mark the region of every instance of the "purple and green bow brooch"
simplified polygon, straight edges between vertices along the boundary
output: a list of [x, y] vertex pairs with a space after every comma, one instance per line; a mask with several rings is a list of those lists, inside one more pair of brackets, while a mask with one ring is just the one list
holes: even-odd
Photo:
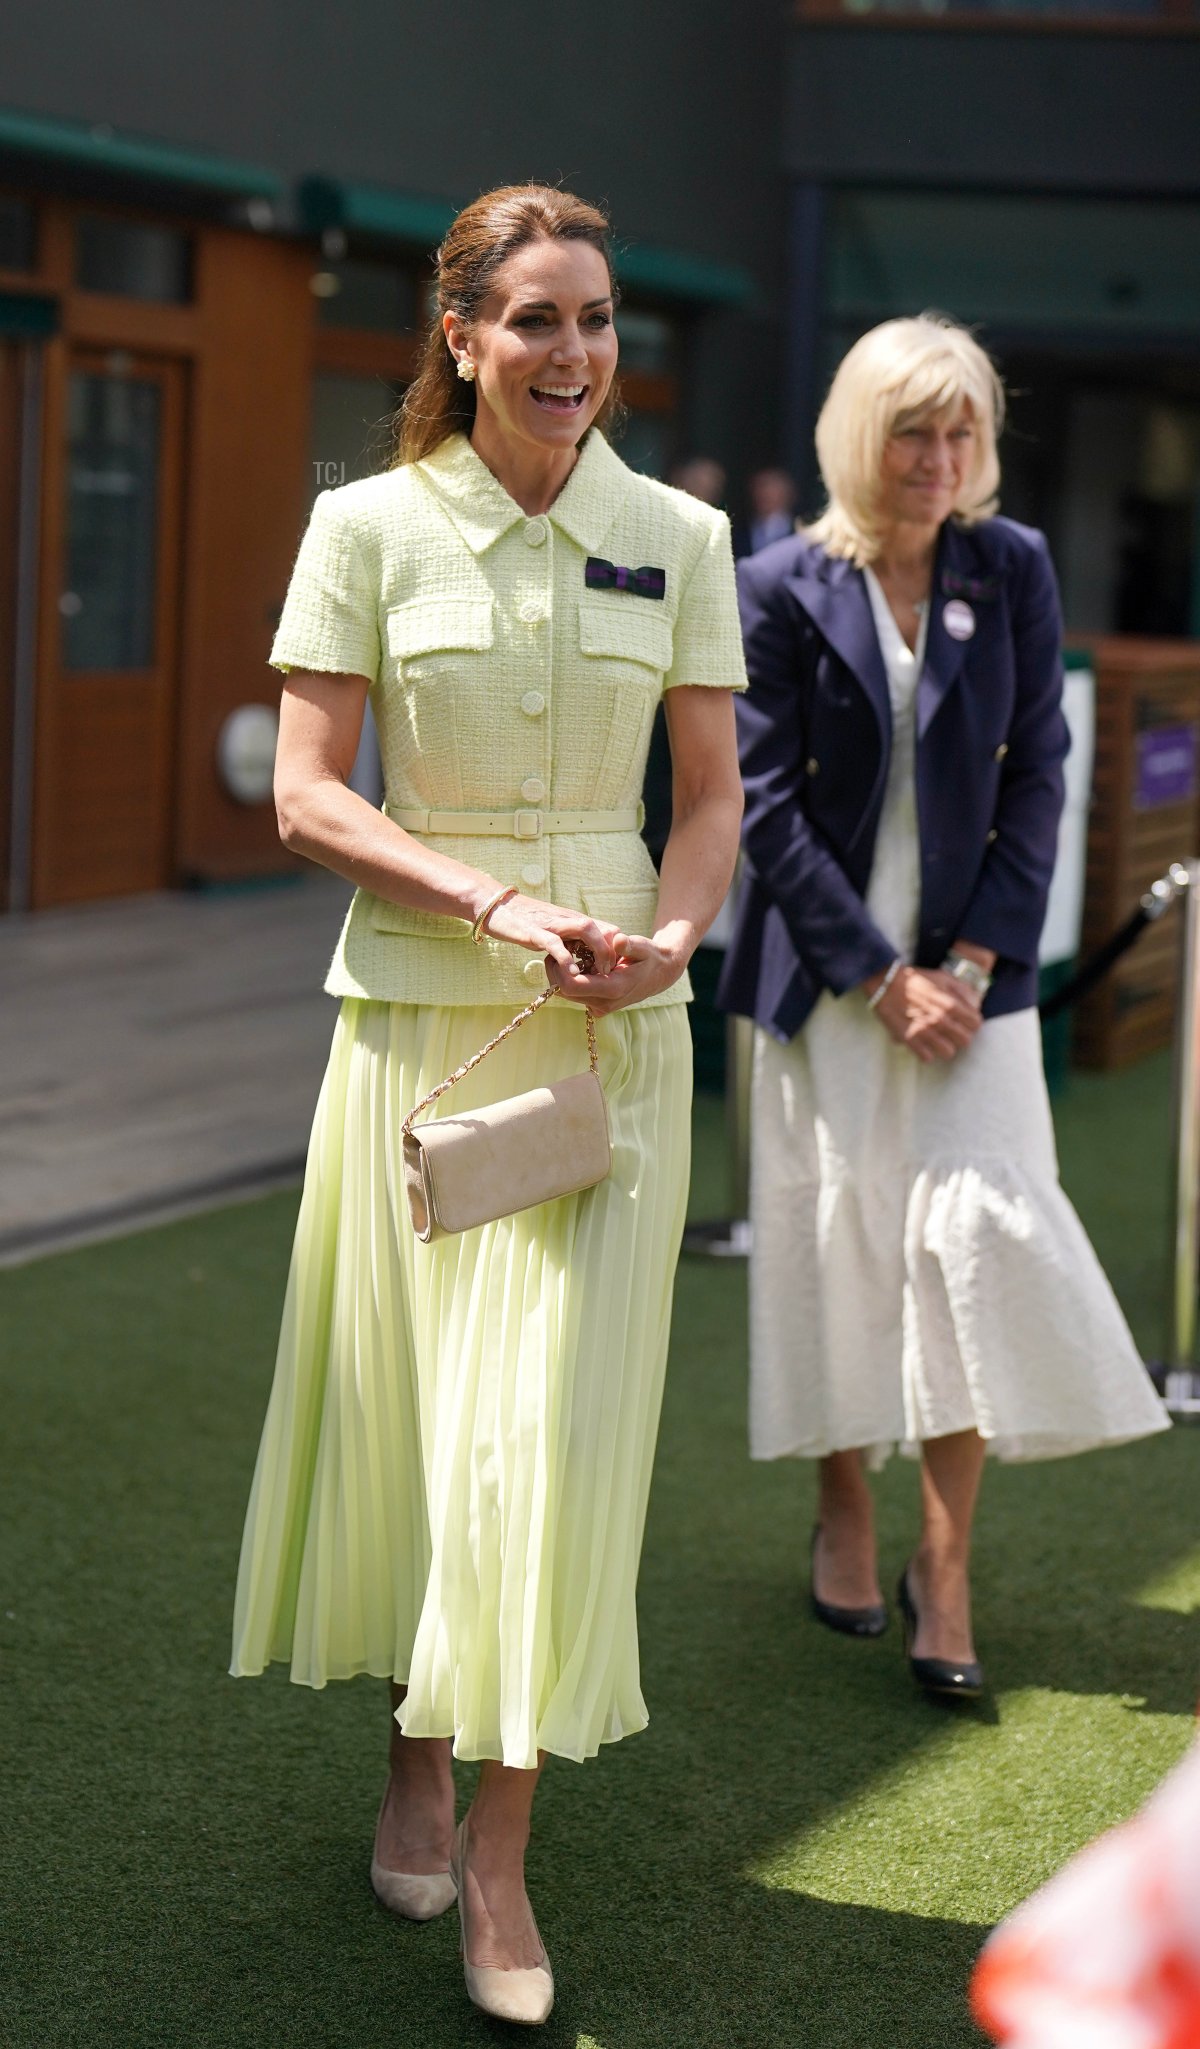
[[647, 566], [636, 569], [617, 565], [601, 558], [589, 557], [586, 562], [585, 581], [588, 588], [617, 590], [653, 600], [664, 600], [666, 587], [666, 572], [662, 568]]

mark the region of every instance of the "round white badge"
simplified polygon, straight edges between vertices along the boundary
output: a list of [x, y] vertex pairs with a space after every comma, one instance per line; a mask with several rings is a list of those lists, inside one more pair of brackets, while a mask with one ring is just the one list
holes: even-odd
[[965, 641], [972, 637], [976, 629], [976, 622], [973, 610], [965, 601], [954, 599], [946, 604], [943, 614], [943, 623], [946, 631], [954, 640]]

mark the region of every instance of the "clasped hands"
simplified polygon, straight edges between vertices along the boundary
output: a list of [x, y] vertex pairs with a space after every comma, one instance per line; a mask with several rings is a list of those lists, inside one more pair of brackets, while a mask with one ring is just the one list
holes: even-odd
[[[982, 1001], [971, 987], [942, 968], [924, 968], [901, 965], [878, 1004], [874, 1013], [896, 1043], [907, 1047], [921, 1062], [950, 1061], [971, 1042], [982, 1024]], [[971, 956], [990, 969], [992, 958], [971, 948]], [[882, 978], [875, 977], [862, 986], [869, 995]]]
[[[649, 938], [625, 933], [612, 924], [519, 893], [498, 906], [486, 922], [487, 935], [544, 955], [548, 982], [568, 998], [603, 1016], [649, 997], [672, 985], [685, 970], [686, 958]], [[589, 949], [595, 965], [586, 973], [571, 949]]]

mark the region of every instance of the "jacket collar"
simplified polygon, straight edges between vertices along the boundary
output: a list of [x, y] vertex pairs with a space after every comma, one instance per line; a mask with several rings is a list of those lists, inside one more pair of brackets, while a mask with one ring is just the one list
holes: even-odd
[[826, 556], [823, 551], [810, 555], [806, 573], [798, 580], [797, 595], [820, 632], [859, 681], [876, 714], [885, 746], [890, 741], [891, 713], [887, 677], [864, 577], [848, 560]]
[[[960, 675], [973, 640], [986, 632], [996, 614], [997, 589], [994, 578], [981, 577], [980, 551], [970, 532], [947, 521], [939, 533], [933, 569], [924, 661], [916, 697], [916, 734], [920, 739]], [[887, 678], [864, 578], [848, 561], [811, 551], [796, 592], [819, 630], [857, 678], [875, 710], [885, 742], [890, 738], [891, 718]], [[979, 591], [969, 599], [977, 628], [970, 641], [957, 640], [946, 631], [945, 616], [948, 599], [964, 590]]]
[[[516, 524], [528, 517], [479, 457], [465, 434], [456, 432], [416, 466], [473, 553], [479, 556]], [[630, 472], [594, 427], [585, 436], [573, 471], [545, 516], [588, 554], [598, 552], [629, 490]]]

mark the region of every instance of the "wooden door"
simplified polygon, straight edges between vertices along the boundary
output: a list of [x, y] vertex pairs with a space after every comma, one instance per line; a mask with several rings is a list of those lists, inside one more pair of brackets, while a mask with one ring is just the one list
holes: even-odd
[[171, 824], [180, 572], [185, 370], [181, 364], [119, 350], [75, 351], [69, 357], [51, 429], [51, 459], [58, 463], [45, 538], [52, 592], [46, 608], [36, 744], [34, 905], [41, 906], [153, 890], [172, 881]]
[[0, 337], [0, 913], [10, 905], [15, 739], [17, 704], [17, 564], [19, 527], [22, 372], [21, 346]]
[[39, 447], [42, 380], [42, 346], [39, 341], [0, 334], [0, 911], [26, 911], [30, 902], [33, 730], [36, 693]]

